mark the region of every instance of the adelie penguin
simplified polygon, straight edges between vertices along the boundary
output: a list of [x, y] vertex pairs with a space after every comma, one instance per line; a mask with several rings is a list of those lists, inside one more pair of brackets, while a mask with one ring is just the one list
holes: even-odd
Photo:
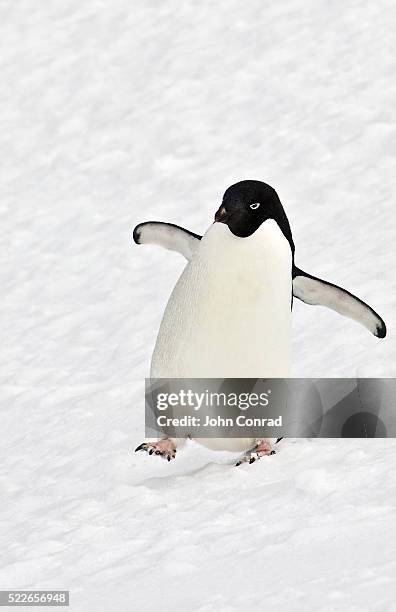
[[[228, 188], [207, 232], [202, 236], [172, 224], [157, 222], [140, 223], [134, 230], [133, 236], [136, 244], [156, 244], [182, 254], [188, 262], [174, 288], [167, 305], [159, 331], [151, 363], [151, 378], [231, 378], [288, 377], [290, 371], [292, 295], [306, 303], [326, 306], [362, 325], [379, 338], [385, 338], [386, 326], [381, 317], [368, 305], [345, 289], [315, 277], [298, 268], [294, 263], [295, 248], [288, 219], [276, 191], [270, 186], [260, 181], [246, 180], [237, 183]], [[250, 461], [273, 452], [273, 440], [237, 439], [198, 439], [205, 446], [223, 450], [246, 451], [242, 461]], [[184, 441], [169, 438], [157, 441], [147, 441], [136, 448], [162, 456], [169, 460], [175, 457], [177, 448]]]

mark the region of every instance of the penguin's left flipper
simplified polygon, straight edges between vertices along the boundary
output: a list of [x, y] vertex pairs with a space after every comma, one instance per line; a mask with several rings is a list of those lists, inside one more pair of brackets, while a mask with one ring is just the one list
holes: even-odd
[[168, 223], [151, 221], [142, 223], [136, 226], [133, 232], [133, 239], [138, 244], [156, 244], [170, 250], [178, 252], [184, 256], [189, 261], [192, 257], [202, 237], [201, 236], [179, 226]]
[[293, 295], [297, 298], [308, 304], [325, 306], [335, 311], [344, 316], [354, 320], [362, 325], [378, 338], [384, 338], [386, 335], [386, 325], [382, 318], [367, 304], [346, 290], [338, 286], [310, 275], [293, 265]]

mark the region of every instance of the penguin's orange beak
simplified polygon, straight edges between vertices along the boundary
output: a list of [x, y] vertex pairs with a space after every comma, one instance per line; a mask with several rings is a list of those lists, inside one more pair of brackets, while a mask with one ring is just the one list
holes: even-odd
[[224, 205], [221, 205], [219, 209], [217, 211], [215, 215], [215, 222], [221, 222], [226, 223], [228, 216], [228, 214]]

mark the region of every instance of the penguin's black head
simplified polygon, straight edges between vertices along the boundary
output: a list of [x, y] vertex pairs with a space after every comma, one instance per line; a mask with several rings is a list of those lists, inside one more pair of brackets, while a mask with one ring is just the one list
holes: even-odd
[[275, 190], [270, 186], [264, 182], [253, 180], [245, 180], [235, 184], [228, 188], [224, 194], [222, 203], [215, 216], [215, 222], [225, 223], [234, 235], [242, 238], [250, 236], [259, 228], [262, 223], [268, 219], [274, 219], [278, 224], [287, 239], [290, 243], [292, 250], [294, 250], [290, 228], [287, 218], [279, 198]]

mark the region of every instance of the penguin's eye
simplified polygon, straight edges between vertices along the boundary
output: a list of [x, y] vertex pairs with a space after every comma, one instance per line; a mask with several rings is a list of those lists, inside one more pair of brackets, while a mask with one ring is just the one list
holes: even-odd
[[258, 209], [260, 205], [260, 203], [258, 202], [256, 203], [254, 203], [250, 204], [250, 208], [254, 210]]

